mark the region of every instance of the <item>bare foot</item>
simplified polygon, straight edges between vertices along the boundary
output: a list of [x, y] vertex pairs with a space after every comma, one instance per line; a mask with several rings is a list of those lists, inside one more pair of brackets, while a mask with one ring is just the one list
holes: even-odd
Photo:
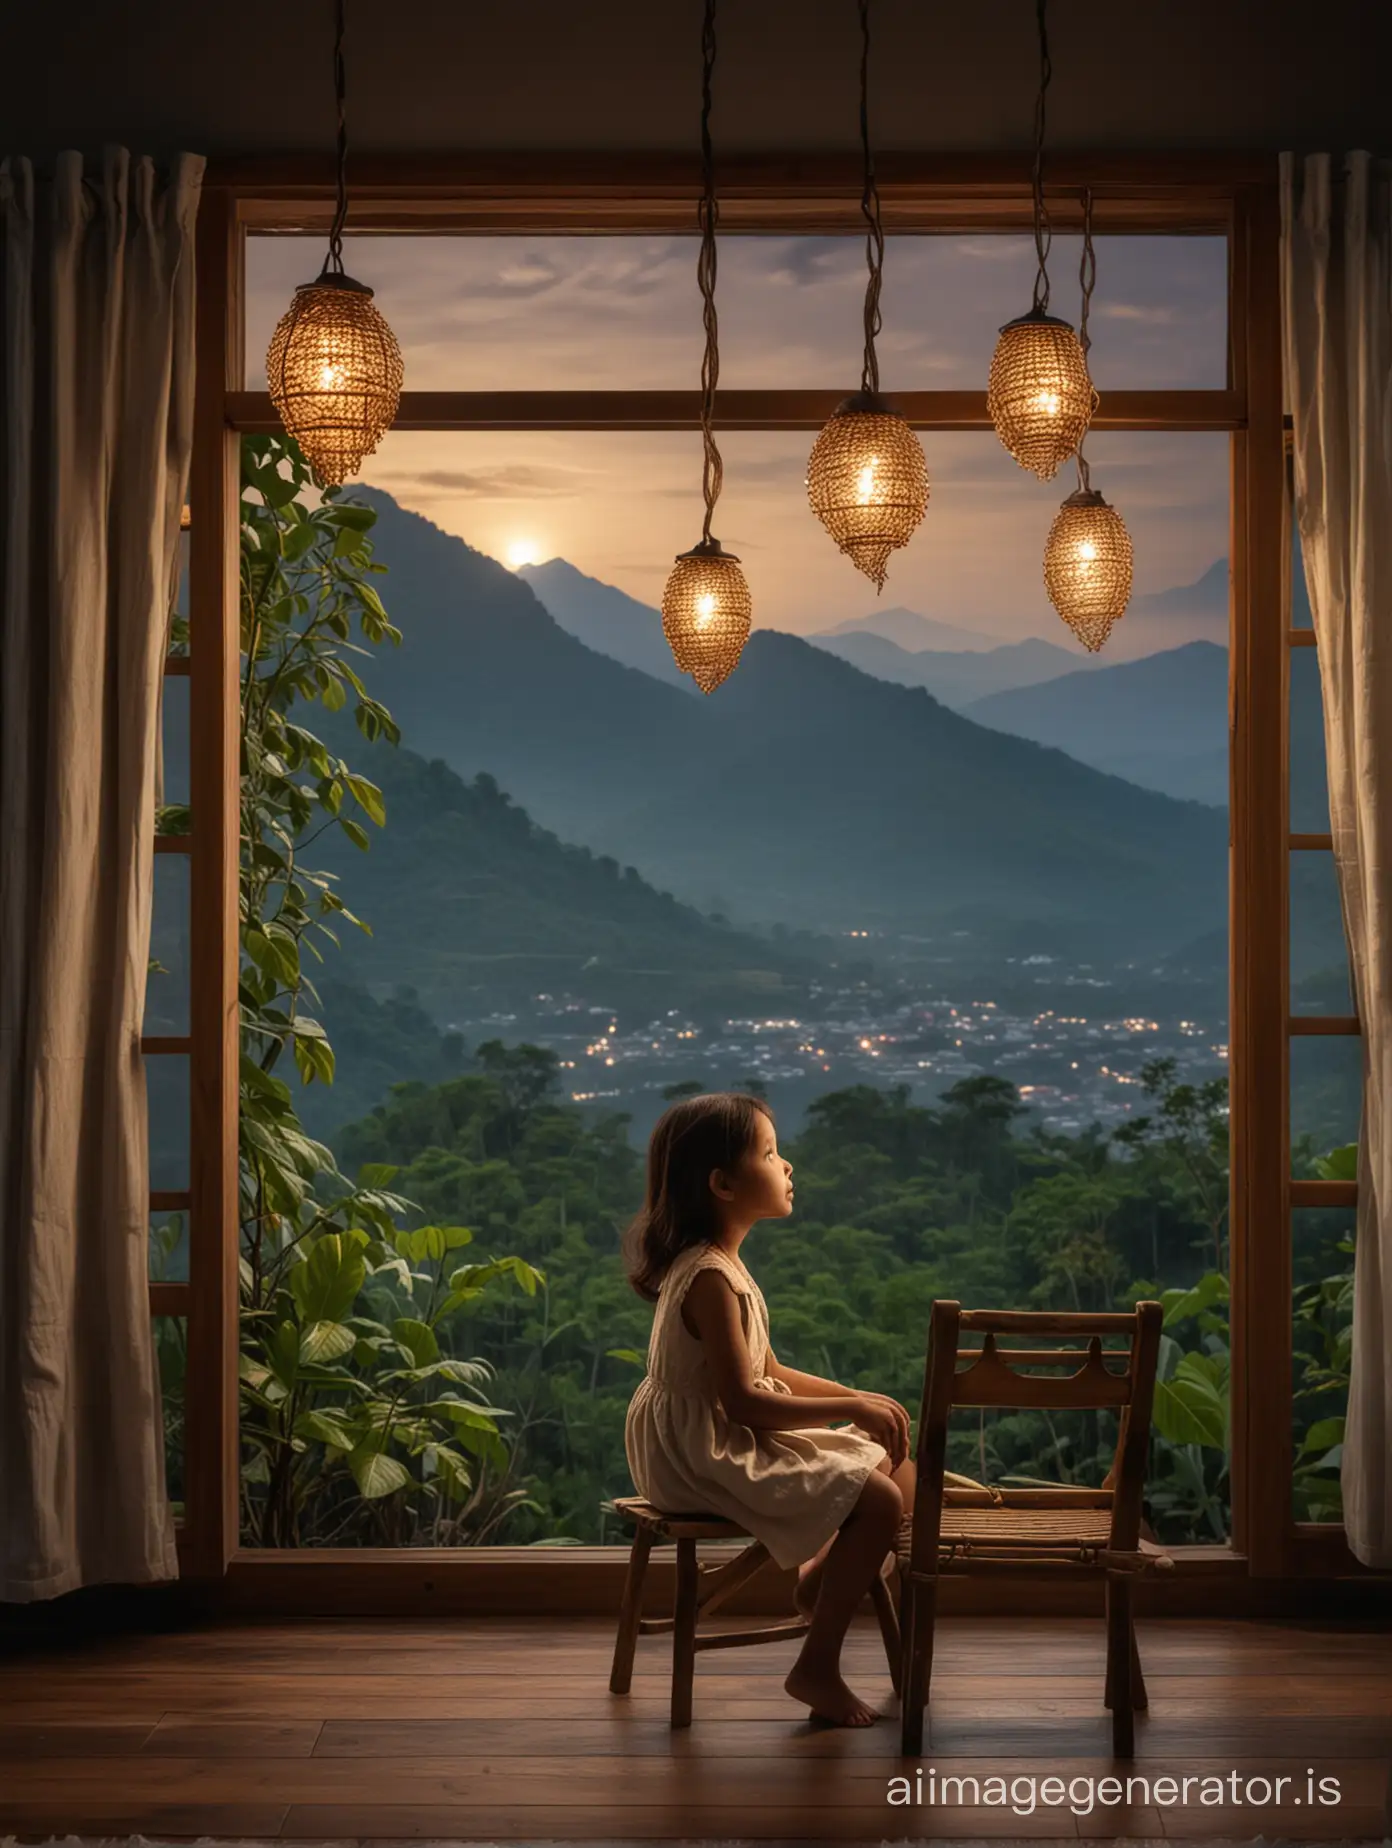
[[857, 1697], [838, 1674], [804, 1667], [799, 1662], [794, 1667], [784, 1682], [785, 1690], [794, 1699], [808, 1706], [812, 1717], [838, 1726], [861, 1727], [875, 1723], [882, 1716]]

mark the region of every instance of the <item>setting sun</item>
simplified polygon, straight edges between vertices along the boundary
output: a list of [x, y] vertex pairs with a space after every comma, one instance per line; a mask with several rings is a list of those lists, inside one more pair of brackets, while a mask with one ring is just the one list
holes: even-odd
[[528, 538], [518, 538], [508, 542], [506, 550], [506, 561], [510, 569], [516, 570], [521, 567], [538, 564], [542, 559], [542, 550], [536, 541]]

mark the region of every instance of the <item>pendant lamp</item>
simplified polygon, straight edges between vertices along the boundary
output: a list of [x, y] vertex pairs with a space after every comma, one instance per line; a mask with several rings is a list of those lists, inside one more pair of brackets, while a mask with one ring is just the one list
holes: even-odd
[[396, 415], [403, 381], [402, 355], [392, 330], [373, 302], [372, 289], [344, 273], [341, 245], [347, 209], [344, 36], [344, 0], [335, 0], [334, 84], [337, 107], [337, 177], [336, 205], [323, 272], [313, 281], [300, 285], [271, 339], [265, 366], [270, 394], [287, 433], [297, 441], [322, 484], [338, 486], [358, 470], [364, 457], [373, 452]]
[[715, 0], [705, 0], [702, 41], [703, 69], [701, 128], [703, 191], [699, 211], [701, 238], [697, 272], [706, 337], [701, 376], [702, 387], [703, 489], [705, 513], [701, 540], [686, 553], [678, 555], [661, 597], [663, 630], [677, 664], [708, 695], [735, 669], [751, 628], [752, 600], [737, 557], [725, 551], [710, 530], [723, 479], [723, 466], [713, 429], [714, 396], [718, 378], [718, 326], [715, 301], [717, 258], [715, 231], [718, 217], [710, 126], [712, 84], [716, 51]]
[[879, 393], [879, 372], [874, 340], [881, 328], [880, 298], [884, 255], [884, 239], [868, 121], [869, 0], [860, 0], [862, 51], [860, 71], [860, 121], [864, 176], [861, 209], [867, 226], [866, 249], [868, 276], [864, 315], [864, 355], [860, 391], [843, 400], [818, 435], [809, 458], [806, 484], [810, 505], [842, 552], [882, 591], [890, 552], [907, 544], [925, 514], [929, 497], [929, 476], [922, 445], [910, 426]]
[[1082, 347], [1071, 324], [1048, 313], [1049, 291], [1047, 264], [1051, 235], [1042, 186], [1045, 98], [1052, 71], [1048, 48], [1046, 0], [1035, 0], [1041, 74], [1036, 99], [1032, 182], [1037, 269], [1031, 311], [1002, 327], [990, 368], [987, 399], [988, 411], [999, 438], [1018, 463], [1044, 480], [1051, 479], [1083, 439], [1097, 403]]
[[[1091, 485], [1089, 466], [1081, 440], [1076, 453], [1078, 489], [1064, 501], [1049, 533], [1044, 556], [1044, 581], [1053, 607], [1091, 653], [1098, 653], [1127, 607], [1132, 586], [1133, 546], [1122, 516]], [[1092, 197], [1090, 189], [1084, 195], [1084, 223], [1080, 344], [1085, 357], [1091, 345], [1088, 329], [1089, 310], [1096, 274], [1092, 237]]]

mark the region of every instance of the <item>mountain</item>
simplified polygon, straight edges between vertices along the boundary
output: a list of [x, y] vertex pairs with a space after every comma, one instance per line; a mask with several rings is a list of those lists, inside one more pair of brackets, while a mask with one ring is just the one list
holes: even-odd
[[1229, 570], [1226, 558], [1220, 558], [1192, 583], [1132, 597], [1126, 612], [1108, 639], [1106, 654], [1112, 659], [1131, 660], [1174, 649], [1191, 641], [1203, 641], [1226, 648], [1229, 635]]
[[1078, 652], [1036, 638], [979, 651], [923, 650], [911, 653], [882, 636], [864, 630], [850, 633], [812, 636], [811, 641], [869, 674], [903, 685], [924, 687], [945, 704], [961, 710], [990, 694], [1087, 671], [1091, 663]]
[[968, 721], [919, 690], [875, 680], [798, 637], [756, 630], [734, 675], [711, 697], [696, 698], [587, 648], [553, 621], [525, 582], [376, 490], [357, 490], [379, 515], [372, 542], [388, 571], [381, 593], [405, 640], [373, 659], [368, 682], [399, 718], [407, 744], [468, 776], [486, 770], [546, 828], [641, 869], [643, 877], [708, 910], [820, 929], [1024, 931], [1034, 922], [1068, 927], [1080, 941], [1115, 951], [1119, 933], [1147, 952], [1185, 940], [1224, 915], [1226, 826], [1213, 812], [1136, 789], [1056, 752]]
[[778, 944], [720, 925], [646, 883], [632, 867], [562, 842], [532, 821], [486, 774], [467, 784], [443, 762], [427, 760], [404, 747], [379, 749], [372, 765], [387, 806], [387, 826], [371, 830], [369, 850], [361, 853], [335, 832], [315, 850], [350, 910], [371, 924], [371, 938], [351, 929], [340, 931], [341, 955], [334, 959], [348, 981], [402, 988], [436, 1021], [471, 1015], [546, 993], [584, 988], [615, 1008], [644, 1019], [673, 1006], [690, 1013], [743, 1011], [802, 999], [809, 978], [823, 969], [820, 959], [785, 939]]
[[901, 605], [882, 610], [874, 610], [859, 618], [848, 619], [810, 638], [822, 643], [828, 637], [868, 634], [885, 638], [909, 653], [930, 649], [946, 651], [981, 651], [1000, 645], [1001, 637], [982, 629], [961, 627], [923, 616]]
[[1227, 734], [1228, 664], [1227, 650], [1207, 641], [1197, 641], [1139, 660], [1068, 674], [1040, 685], [1023, 686], [982, 698], [966, 708], [968, 716], [988, 726], [1058, 748], [1108, 773], [1179, 798], [1226, 806], [1228, 794]]
[[660, 612], [614, 587], [587, 576], [565, 560], [558, 557], [539, 565], [523, 565], [516, 573], [530, 588], [556, 622], [588, 647], [695, 695], [694, 683], [677, 668], [663, 631]]

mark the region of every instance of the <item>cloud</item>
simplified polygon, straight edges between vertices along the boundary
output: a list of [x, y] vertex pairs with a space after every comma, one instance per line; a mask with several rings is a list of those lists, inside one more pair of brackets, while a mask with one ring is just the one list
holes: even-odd
[[587, 470], [539, 465], [514, 465], [483, 472], [439, 469], [385, 473], [379, 478], [400, 484], [409, 492], [431, 489], [440, 493], [480, 499], [518, 500], [575, 496], [584, 491], [590, 475]]
[[1176, 318], [1174, 309], [1169, 306], [1146, 306], [1122, 302], [1102, 302], [1093, 311], [1103, 318], [1128, 321], [1150, 325], [1172, 325]]

